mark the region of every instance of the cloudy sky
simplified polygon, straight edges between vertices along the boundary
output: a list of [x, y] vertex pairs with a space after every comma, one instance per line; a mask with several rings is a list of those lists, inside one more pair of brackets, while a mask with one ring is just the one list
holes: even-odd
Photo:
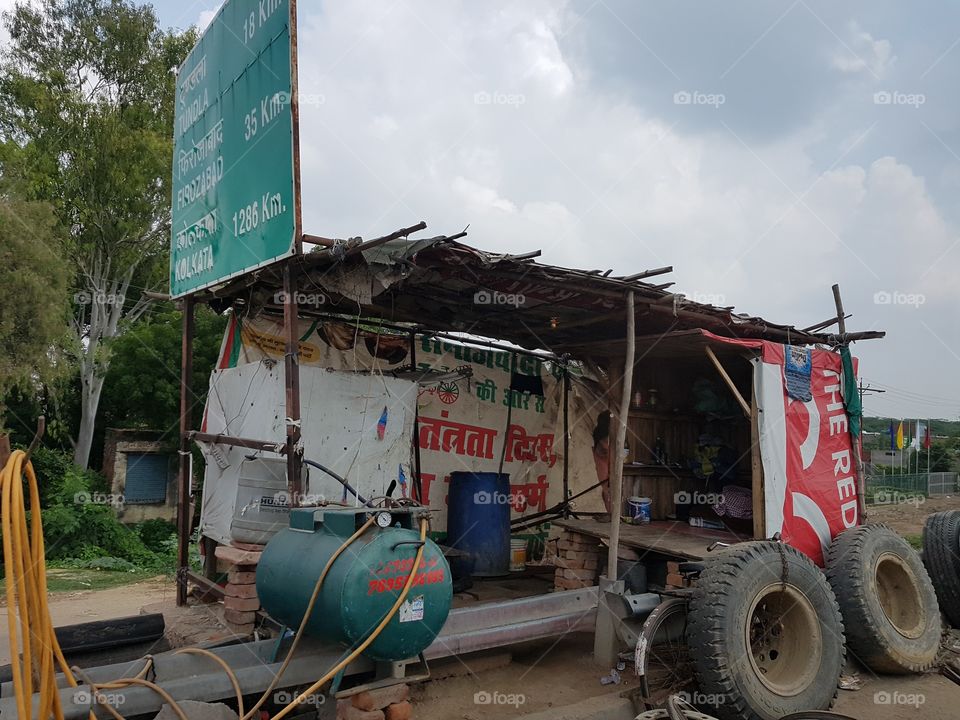
[[[305, 231], [328, 236], [376, 236], [424, 218], [433, 232], [454, 232], [470, 224], [470, 242], [486, 249], [518, 251], [542, 248], [545, 262], [628, 273], [671, 263], [678, 291], [803, 327], [834, 314], [830, 284], [840, 282], [852, 330], [885, 329], [888, 338], [856, 345], [866, 383], [888, 391], [865, 400], [868, 414], [957, 418], [960, 413], [960, 204], [960, 4], [945, 1], [925, 3], [923, 13], [908, 3], [877, 0], [840, 3], [823, 1], [639, 2], [620, 0], [493, 2], [394, 0], [363, 2], [301, 0], [299, 22]], [[210, 21], [218, 0], [159, 0], [155, 5], [164, 24], [181, 28]]]

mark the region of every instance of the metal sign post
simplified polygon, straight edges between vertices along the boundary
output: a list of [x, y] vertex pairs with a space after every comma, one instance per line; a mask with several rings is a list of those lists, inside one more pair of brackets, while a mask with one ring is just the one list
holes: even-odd
[[285, 260], [284, 281], [285, 368], [288, 483], [297, 503], [302, 496], [300, 477], [300, 420], [297, 307], [296, 257], [302, 253], [297, 75], [296, 0], [227, 0], [178, 70], [176, 79], [171, 211], [170, 297], [183, 299], [183, 339], [181, 363], [180, 452], [178, 500], [178, 606], [186, 603], [190, 522], [191, 367], [196, 293], [267, 265]]

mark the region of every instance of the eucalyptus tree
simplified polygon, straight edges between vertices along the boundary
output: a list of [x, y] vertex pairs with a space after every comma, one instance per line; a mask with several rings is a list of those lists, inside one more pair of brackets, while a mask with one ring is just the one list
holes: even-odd
[[35, 0], [17, 3], [2, 19], [11, 38], [0, 58], [0, 140], [4, 145], [0, 171], [26, 198], [49, 202], [64, 233], [57, 253], [67, 267], [73, 302], [73, 357], [80, 370], [81, 419], [75, 440], [75, 463], [87, 467], [97, 411], [110, 358], [110, 342], [144, 314], [151, 302], [142, 295], [143, 289], [159, 289], [165, 286], [170, 227], [170, 188], [175, 69], [195, 42], [195, 32], [178, 33], [162, 30], [151, 5], [139, 6], [127, 0]]

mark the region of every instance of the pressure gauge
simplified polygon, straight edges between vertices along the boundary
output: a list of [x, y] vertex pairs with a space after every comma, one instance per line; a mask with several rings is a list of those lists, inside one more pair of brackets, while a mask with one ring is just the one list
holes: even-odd
[[392, 519], [392, 515], [388, 512], [379, 512], [376, 516], [376, 521], [377, 525], [381, 528], [387, 528], [391, 525]]

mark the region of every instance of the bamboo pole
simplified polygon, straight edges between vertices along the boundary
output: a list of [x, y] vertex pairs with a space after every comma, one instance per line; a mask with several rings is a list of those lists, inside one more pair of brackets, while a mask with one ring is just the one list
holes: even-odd
[[705, 351], [707, 355], [712, 362], [734, 396], [747, 418], [751, 418], [751, 406], [744, 398], [729, 375], [724, 368], [712, 348], [705, 345]]
[[[851, 436], [851, 444], [856, 476], [858, 509], [858, 515], [862, 523], [866, 521], [866, 514], [865, 492], [866, 494], [864, 467], [862, 457], [860, 437]], [[835, 283], [832, 288], [837, 314], [839, 335], [841, 343], [845, 346], [849, 346], [849, 338], [846, 334], [845, 316], [839, 285]]]
[[635, 330], [634, 293], [629, 291], [626, 298], [626, 310], [627, 322], [626, 333], [627, 345], [622, 382], [622, 390], [620, 407], [616, 417], [617, 425], [615, 462], [611, 463], [610, 471], [611, 515], [610, 540], [608, 550], [607, 577], [614, 582], [617, 577], [617, 560], [621, 520], [622, 504], [623, 452], [626, 438], [635, 356]]

